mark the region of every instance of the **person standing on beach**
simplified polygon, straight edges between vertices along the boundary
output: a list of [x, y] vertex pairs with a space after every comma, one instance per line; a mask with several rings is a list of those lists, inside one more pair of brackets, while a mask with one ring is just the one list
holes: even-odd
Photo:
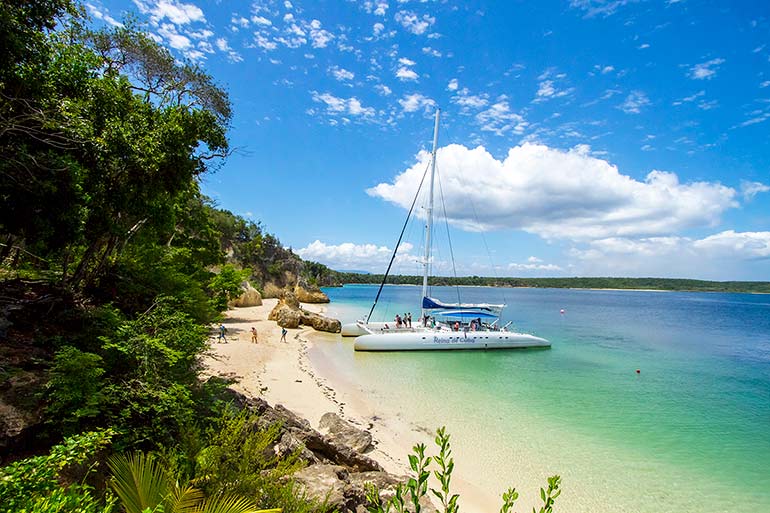
[[226, 327], [222, 324], [220, 324], [219, 331], [218, 342], [221, 343], [227, 343], [226, 334]]
[[286, 337], [286, 336], [288, 332], [286, 328], [282, 328], [281, 333], [281, 337], [280, 341], [284, 342], [285, 343], [287, 342]]
[[251, 329], [251, 339], [252, 343], [257, 343], [258, 341], [257, 332], [254, 326]]

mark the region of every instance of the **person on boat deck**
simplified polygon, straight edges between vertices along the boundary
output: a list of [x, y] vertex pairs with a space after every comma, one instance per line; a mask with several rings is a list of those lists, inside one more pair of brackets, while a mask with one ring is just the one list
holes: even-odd
[[395, 317], [396, 328], [400, 328], [402, 323], [401, 318], [397, 313]]
[[460, 325], [458, 321], [456, 321], [454, 325], [454, 331], [459, 331]]
[[410, 329], [412, 326], [412, 318], [411, 313], [410, 311], [407, 315], [407, 324]]
[[475, 320], [471, 320], [470, 326], [470, 330], [472, 331], [476, 331], [477, 327], [476, 326], [476, 320], [474, 319]]

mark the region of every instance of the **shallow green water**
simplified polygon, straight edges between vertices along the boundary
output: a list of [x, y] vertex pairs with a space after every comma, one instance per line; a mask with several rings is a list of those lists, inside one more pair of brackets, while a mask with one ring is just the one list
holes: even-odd
[[[483, 489], [498, 493], [511, 484], [529, 492], [544, 482], [544, 476], [559, 472], [564, 479], [563, 511], [711, 512], [740, 510], [770, 512], [770, 297], [756, 295], [518, 289], [469, 288], [462, 291], [463, 301], [507, 302], [507, 316], [518, 328], [551, 339], [552, 349], [487, 352], [353, 353], [351, 339], [318, 345], [317, 356], [333, 362], [337, 372], [359, 385], [388, 412], [397, 413], [431, 429], [446, 424], [467, 472]], [[369, 285], [326, 290], [332, 300], [329, 313], [351, 321], [367, 311], [376, 289]], [[381, 302], [380, 319], [415, 309], [420, 293], [416, 287], [387, 287]], [[455, 290], [436, 288], [433, 296], [452, 300]]]

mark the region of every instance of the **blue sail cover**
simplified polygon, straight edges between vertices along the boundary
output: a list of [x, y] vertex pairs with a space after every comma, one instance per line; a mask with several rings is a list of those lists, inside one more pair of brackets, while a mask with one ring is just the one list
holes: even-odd
[[494, 318], [499, 316], [502, 310], [505, 305], [489, 304], [448, 304], [427, 296], [423, 297], [422, 308], [426, 310], [430, 310], [437, 315], [463, 317], [467, 317], [471, 318], [476, 317]]
[[444, 311], [440, 311], [434, 312], [435, 315], [448, 318], [469, 319], [483, 318], [486, 319], [496, 319], [498, 316], [492, 313], [475, 310], [448, 310]]

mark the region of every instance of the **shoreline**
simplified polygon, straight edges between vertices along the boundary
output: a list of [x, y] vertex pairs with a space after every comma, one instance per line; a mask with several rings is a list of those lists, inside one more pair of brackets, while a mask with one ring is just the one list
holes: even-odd
[[[228, 343], [217, 343], [216, 334], [211, 338], [211, 350], [204, 359], [204, 376], [215, 375], [237, 379], [231, 387], [249, 397], [260, 397], [272, 405], [280, 404], [308, 421], [314, 429], [318, 429], [321, 415], [332, 411], [355, 426], [371, 433], [374, 448], [365, 455], [375, 460], [387, 471], [395, 475], [406, 475], [409, 471], [408, 456], [416, 443], [424, 443], [428, 448], [428, 454], [434, 454], [434, 430], [420, 426], [403, 416], [385, 413], [357, 386], [334, 373], [333, 362], [314, 360], [309, 355], [317, 343], [324, 343], [323, 337], [340, 337], [336, 334], [317, 333], [310, 327], [301, 326], [297, 329], [289, 329], [286, 343], [280, 341], [281, 327], [266, 318], [278, 300], [265, 298], [262, 306], [229, 309], [223, 323], [227, 329]], [[458, 458], [455, 454], [456, 466], [452, 481], [454, 493], [459, 493], [462, 510], [467, 513], [479, 513], [499, 509], [499, 499], [492, 497], [467, 481], [459, 469]], [[326, 311], [326, 305], [301, 303], [302, 308], [323, 315]], [[258, 343], [252, 344], [250, 330], [253, 325], [258, 331]]]

